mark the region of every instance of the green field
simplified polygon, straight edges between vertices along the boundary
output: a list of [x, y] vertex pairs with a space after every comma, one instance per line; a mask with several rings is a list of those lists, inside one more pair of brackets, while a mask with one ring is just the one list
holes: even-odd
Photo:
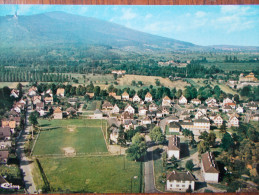
[[[132, 179], [132, 192], [136, 193], [140, 192], [141, 188], [141, 163], [132, 161], [129, 161], [122, 156], [111, 156], [96, 157], [62, 158], [45, 158], [39, 159], [42, 167], [54, 192], [59, 192], [61, 191], [69, 193], [70, 192], [113, 193], [131, 193], [131, 178], [135, 176], [139, 176], [135, 179]], [[125, 170], [124, 167], [124, 159], [125, 161]]]
[[[77, 154], [80, 153], [94, 154], [101, 153], [108, 153], [103, 134], [101, 128], [102, 122], [101, 120], [79, 119], [71, 119], [69, 120], [39, 120], [40, 125], [41, 129], [42, 129], [34, 148], [33, 155], [59, 154], [64, 154], [65, 152], [64, 148], [71, 147], [74, 149]], [[103, 121], [103, 127], [105, 128], [106, 121]]]

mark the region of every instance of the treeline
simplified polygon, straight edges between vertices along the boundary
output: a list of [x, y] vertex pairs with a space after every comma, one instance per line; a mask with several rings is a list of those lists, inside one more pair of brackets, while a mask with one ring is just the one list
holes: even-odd
[[10, 97], [11, 89], [8, 87], [2, 87], [4, 88], [0, 88], [0, 101], [1, 99], [0, 104], [0, 116], [2, 116], [6, 113], [5, 112], [9, 111], [12, 107], [13, 106], [14, 98], [12, 97]]

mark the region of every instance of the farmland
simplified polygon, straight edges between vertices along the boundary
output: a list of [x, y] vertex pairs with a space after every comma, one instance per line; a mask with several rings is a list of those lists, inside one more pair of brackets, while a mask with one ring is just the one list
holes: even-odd
[[[85, 153], [89, 154], [104, 153], [108, 153], [105, 142], [103, 134], [101, 128], [101, 120], [86, 120], [72, 119], [70, 120], [64, 120], [60, 121], [56, 120], [49, 121], [47, 120], [40, 120], [39, 122], [42, 130], [36, 143], [33, 155], [59, 154], [64, 154], [67, 148], [73, 148], [76, 153]], [[103, 126], [105, 129], [105, 122], [103, 122]]]

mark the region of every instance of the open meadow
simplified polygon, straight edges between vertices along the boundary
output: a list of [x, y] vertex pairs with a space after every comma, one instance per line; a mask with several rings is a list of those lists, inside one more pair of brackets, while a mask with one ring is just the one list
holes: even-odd
[[[67, 193], [71, 192], [112, 193], [131, 193], [131, 179], [135, 176], [138, 178], [132, 179], [132, 192], [137, 193], [141, 191], [142, 177], [141, 168], [142, 164], [139, 162], [129, 161], [122, 156], [90, 156], [88, 157], [62, 158], [40, 158], [39, 160], [48, 180], [49, 183], [54, 192], [60, 192], [62, 188], [62, 191]], [[39, 187], [43, 185], [42, 181], [37, 178], [35, 178]]]
[[83, 119], [71, 119], [69, 120], [39, 120], [41, 131], [37, 141], [34, 148], [33, 155], [51, 155], [56, 154], [60, 155], [65, 154], [70, 152], [74, 154], [83, 153], [91, 154], [108, 153], [103, 133], [101, 128], [102, 124], [104, 129], [106, 128], [106, 121], [97, 120]]
[[164, 78], [156, 76], [152, 76], [134, 75], [126, 75], [121, 78], [118, 78], [117, 80], [120, 86], [131, 87], [132, 87], [131, 85], [132, 81], [137, 81], [135, 82], [142, 81], [144, 85], [142, 86], [149, 86], [151, 85], [156, 86], [156, 79], [158, 79], [160, 81], [161, 85], [166, 86], [164, 87], [172, 88], [176, 87], [176, 89], [184, 89], [184, 87], [189, 85], [187, 82], [179, 80], [177, 81], [172, 81], [168, 78]]

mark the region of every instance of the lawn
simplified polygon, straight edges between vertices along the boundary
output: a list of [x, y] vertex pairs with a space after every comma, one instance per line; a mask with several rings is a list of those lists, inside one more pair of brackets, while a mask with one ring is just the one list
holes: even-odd
[[[50, 120], [52, 121], [44, 120], [39, 120], [40, 125], [42, 129], [35, 146], [33, 153], [33, 155], [59, 154], [65, 154], [64, 148], [71, 147], [74, 149], [77, 154], [80, 153], [94, 154], [101, 153], [108, 153], [103, 134], [101, 128], [102, 123], [101, 120], [95, 120], [85, 119], [87, 120], [79, 119], [72, 119], [68, 120]], [[103, 126], [105, 129], [105, 124], [103, 121]]]
[[[135, 176], [139, 176], [137, 178], [132, 180], [132, 192], [136, 193], [140, 192], [141, 186], [141, 176], [140, 169], [141, 163], [132, 161], [129, 161], [122, 156], [110, 156], [96, 157], [90, 156], [92, 157], [60, 158], [43, 158], [39, 159], [42, 167], [54, 192], [60, 192], [62, 188], [62, 190], [66, 192], [70, 192], [113, 193], [131, 193], [131, 178]], [[125, 171], [124, 168], [124, 159], [125, 161]]]

